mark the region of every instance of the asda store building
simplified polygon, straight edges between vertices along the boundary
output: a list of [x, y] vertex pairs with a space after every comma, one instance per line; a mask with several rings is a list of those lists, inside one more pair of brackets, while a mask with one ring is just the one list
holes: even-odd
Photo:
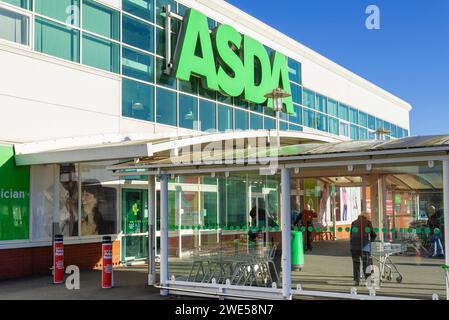
[[[194, 257], [215, 245], [244, 240], [251, 227], [268, 227], [248, 213], [263, 207], [274, 223], [265, 230], [264, 243], [282, 242], [281, 179], [277, 174], [263, 176], [246, 173], [235, 176], [224, 170], [223, 177], [214, 174], [210, 163], [205, 165], [207, 174], [179, 175], [173, 172], [168, 176], [146, 170], [149, 160], [163, 163], [186, 154], [201, 154], [210, 142], [248, 151], [253, 146], [269, 148], [279, 141], [282, 147], [316, 144], [343, 144], [343, 151], [348, 151], [354, 141], [363, 141], [358, 146], [384, 139], [393, 143], [409, 136], [409, 104], [223, 1], [113, 0], [2, 0], [0, 5], [0, 104], [4, 109], [0, 124], [0, 279], [48, 273], [52, 263], [51, 240], [54, 233], [63, 233], [66, 247], [66, 263], [89, 269], [101, 265], [100, 243], [104, 234], [114, 237], [114, 265], [149, 261], [153, 264], [155, 256], [161, 256], [161, 266], [167, 276], [167, 259], [177, 259], [173, 270]], [[318, 214], [314, 236], [323, 241], [349, 238], [346, 229], [363, 209], [374, 208], [374, 202], [385, 201], [385, 226], [391, 222], [388, 215], [399, 212], [405, 216], [394, 222], [405, 225], [428, 204], [442, 207], [442, 183], [437, 183], [419, 198], [399, 182], [385, 183], [385, 187], [396, 185], [397, 193], [386, 193], [383, 200], [369, 186], [377, 183], [362, 177], [350, 178], [347, 173], [329, 173], [324, 177], [313, 173], [293, 179], [295, 187], [290, 190], [293, 211], [298, 211], [309, 203]], [[265, 97], [277, 87], [286, 92], [282, 111], [276, 112], [271, 99]], [[398, 208], [392, 210], [386, 203], [396, 203]], [[165, 218], [161, 206], [168, 210]]]

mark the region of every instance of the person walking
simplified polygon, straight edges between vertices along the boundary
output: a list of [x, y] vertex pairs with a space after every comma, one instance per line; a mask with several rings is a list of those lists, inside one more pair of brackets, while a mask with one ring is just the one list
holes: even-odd
[[442, 226], [441, 222], [441, 218], [442, 210], [436, 211], [436, 208], [433, 206], [429, 206], [429, 215], [428, 226], [431, 230], [430, 237], [431, 235], [432, 249], [433, 247], [432, 257], [440, 257], [440, 258], [444, 257], [444, 251], [441, 239], [442, 233], [441, 226]]
[[366, 213], [361, 213], [358, 217], [351, 225], [350, 243], [350, 247], [353, 265], [353, 278], [356, 286], [360, 286], [360, 260], [362, 260], [364, 276], [366, 280], [370, 275], [370, 274], [366, 272], [369, 266], [373, 265], [373, 261], [371, 255], [371, 242], [375, 240], [377, 236], [373, 229], [373, 226]]

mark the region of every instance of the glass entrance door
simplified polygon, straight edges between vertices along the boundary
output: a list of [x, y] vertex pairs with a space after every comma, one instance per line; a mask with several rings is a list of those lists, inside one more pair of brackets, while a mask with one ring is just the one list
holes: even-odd
[[144, 260], [148, 258], [148, 191], [143, 189], [122, 189], [122, 230], [123, 234], [122, 239], [122, 262], [129, 262], [139, 260]]

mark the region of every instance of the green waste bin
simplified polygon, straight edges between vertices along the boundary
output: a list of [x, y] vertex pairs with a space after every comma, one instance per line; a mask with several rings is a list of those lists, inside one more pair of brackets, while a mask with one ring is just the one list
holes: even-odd
[[303, 236], [302, 232], [298, 231], [292, 231], [291, 236], [291, 247], [292, 255], [291, 254], [292, 261], [292, 270], [295, 271], [301, 271], [304, 265], [304, 253], [303, 240]]

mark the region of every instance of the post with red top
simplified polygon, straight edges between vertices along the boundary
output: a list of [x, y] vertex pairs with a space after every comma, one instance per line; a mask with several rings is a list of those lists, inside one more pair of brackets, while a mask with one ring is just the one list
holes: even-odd
[[102, 256], [103, 260], [102, 269], [102, 288], [111, 288], [114, 286], [113, 279], [113, 264], [112, 259], [113, 255], [112, 244], [112, 240], [110, 236], [104, 236], [103, 238], [102, 249]]
[[60, 284], [64, 282], [64, 252], [63, 239], [63, 235], [58, 234], [54, 236], [53, 259], [54, 263], [53, 268], [54, 284]]

